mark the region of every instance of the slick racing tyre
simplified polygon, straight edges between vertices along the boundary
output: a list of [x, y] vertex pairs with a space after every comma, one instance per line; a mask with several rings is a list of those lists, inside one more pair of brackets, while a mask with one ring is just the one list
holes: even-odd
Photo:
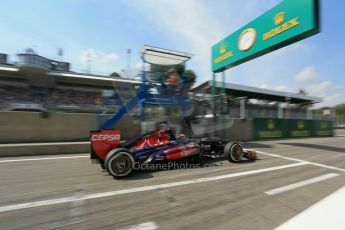
[[243, 147], [237, 142], [229, 142], [225, 145], [224, 150], [224, 158], [231, 162], [235, 163], [240, 162], [243, 157]]
[[131, 154], [127, 149], [123, 148], [118, 148], [113, 150], [108, 153], [105, 160], [105, 164], [104, 164], [106, 169], [110, 174], [116, 178], [119, 178], [124, 177], [128, 175], [132, 172], [134, 165], [134, 160]]

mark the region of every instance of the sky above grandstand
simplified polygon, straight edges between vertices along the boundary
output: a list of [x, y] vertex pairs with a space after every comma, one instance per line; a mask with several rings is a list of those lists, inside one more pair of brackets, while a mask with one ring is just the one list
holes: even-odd
[[[210, 50], [212, 45], [281, 2], [281, 0], [170, 0], [66, 0], [62, 1], [22, 0], [1, 0], [0, 41], [0, 53], [9, 53], [11, 61], [16, 61], [16, 54], [29, 47], [33, 48], [38, 54], [49, 58], [71, 62], [73, 70], [82, 72], [87, 70], [87, 54], [92, 55], [91, 71], [96, 73], [109, 75], [113, 71], [120, 72], [127, 68], [127, 48], [132, 50], [130, 64], [132, 73], [137, 72], [142, 64], [138, 54], [145, 44], [191, 53], [195, 55], [187, 65], [197, 73], [199, 82], [211, 79]], [[343, 75], [345, 71], [345, 46], [343, 41], [345, 36], [344, 18], [345, 1], [333, 0], [321, 0], [321, 19], [322, 33], [231, 69], [226, 72], [228, 82], [290, 92], [295, 92], [302, 87], [310, 95], [324, 97], [324, 102], [320, 105], [333, 105], [345, 102], [345, 83]], [[57, 48], [63, 48], [64, 54], [62, 58], [58, 56]]]

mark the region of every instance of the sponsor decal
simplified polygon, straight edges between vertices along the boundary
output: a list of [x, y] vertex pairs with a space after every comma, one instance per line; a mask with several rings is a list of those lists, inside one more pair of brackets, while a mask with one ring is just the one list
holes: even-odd
[[274, 120], [268, 120], [267, 123], [267, 128], [270, 129], [274, 129]]
[[259, 138], [274, 138], [283, 137], [282, 131], [259, 131], [258, 134]]
[[320, 123], [320, 129], [327, 129], [328, 127], [328, 126], [327, 122], [323, 121]]
[[302, 121], [298, 121], [297, 126], [298, 129], [304, 129], [304, 122]]
[[311, 132], [308, 130], [299, 130], [301, 131], [297, 130], [293, 130], [295, 131], [291, 131], [291, 136], [294, 137], [304, 137], [311, 136]]
[[92, 135], [92, 141], [97, 141], [106, 140], [113, 141], [120, 140], [120, 135], [116, 134], [118, 135], [112, 134], [106, 134], [102, 135], [102, 134], [100, 135]]
[[108, 152], [117, 147], [120, 143], [121, 136], [121, 132], [118, 130], [104, 130], [100, 131], [92, 131], [91, 134], [91, 142], [92, 148], [95, 154], [97, 154], [97, 155], [100, 160], [104, 160]]
[[225, 45], [221, 46], [220, 50], [220, 54], [222, 54], [226, 53], [227, 49]]
[[320, 129], [316, 130], [315, 135], [318, 136], [332, 136], [333, 134], [332, 128], [330, 127], [329, 126], [327, 121], [321, 121], [319, 124], [319, 128]]
[[214, 62], [215, 64], [216, 62], [216, 64], [221, 62], [233, 56], [233, 52], [231, 51], [227, 51], [227, 47], [224, 45], [220, 47], [219, 52], [221, 55], [221, 56], [215, 59]]
[[332, 136], [332, 131], [330, 130], [317, 130], [316, 133], [317, 136]]
[[277, 24], [278, 26], [267, 32], [263, 34], [263, 40], [267, 40], [290, 29], [300, 24], [299, 19], [299, 17], [296, 17], [284, 23], [283, 23], [285, 19], [285, 12], [279, 12], [273, 19], [273, 20], [276, 26]]
[[285, 18], [285, 12], [279, 12], [274, 18], [274, 23], [277, 25], [279, 25], [283, 23]]
[[311, 134], [310, 130], [305, 130], [305, 125], [304, 121], [300, 120], [301, 121], [297, 121], [297, 130], [292, 130], [290, 133], [292, 137], [304, 137], [311, 136]]

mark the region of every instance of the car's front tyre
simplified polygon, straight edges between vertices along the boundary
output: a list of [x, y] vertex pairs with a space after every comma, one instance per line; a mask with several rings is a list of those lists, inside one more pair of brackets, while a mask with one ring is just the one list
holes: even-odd
[[231, 162], [236, 163], [240, 162], [242, 160], [243, 156], [243, 148], [239, 142], [229, 142], [225, 145], [224, 150], [224, 158]]

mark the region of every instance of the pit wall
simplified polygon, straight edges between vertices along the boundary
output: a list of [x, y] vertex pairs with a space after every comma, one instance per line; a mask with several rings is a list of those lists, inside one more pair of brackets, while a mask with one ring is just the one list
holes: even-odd
[[89, 153], [90, 149], [90, 144], [87, 140], [87, 142], [58, 142], [42, 143], [38, 143], [4, 144], [0, 144], [0, 157], [26, 156], [50, 155], [60, 154], [64, 154]]
[[[68, 113], [48, 113], [48, 114], [37, 112], [0, 112], [0, 125], [1, 129], [0, 136], [0, 144], [19, 143], [55, 142], [74, 141], [88, 141], [91, 130], [97, 130], [99, 122], [103, 121], [110, 116], [100, 116], [96, 114]], [[131, 117], [126, 117], [119, 122], [119, 124], [114, 127], [122, 130], [122, 139], [128, 139], [141, 133], [141, 124], [131, 119]]]
[[[52, 113], [46, 114], [35, 112], [0, 112], [0, 125], [1, 129], [0, 136], [0, 144], [19, 143], [31, 143], [75, 141], [88, 141], [89, 134], [90, 130], [98, 130], [98, 124], [110, 116], [100, 116], [96, 114], [68, 113]], [[196, 137], [219, 137], [229, 139], [236, 139], [245, 141], [259, 139], [286, 138], [305, 137], [330, 136], [334, 135], [332, 121], [285, 119], [257, 118], [250, 119], [202, 118], [192, 124], [193, 131]], [[140, 134], [145, 130], [145, 126], [139, 122], [133, 120], [129, 115], [121, 120], [114, 128], [122, 130], [122, 140], [130, 139]]]

